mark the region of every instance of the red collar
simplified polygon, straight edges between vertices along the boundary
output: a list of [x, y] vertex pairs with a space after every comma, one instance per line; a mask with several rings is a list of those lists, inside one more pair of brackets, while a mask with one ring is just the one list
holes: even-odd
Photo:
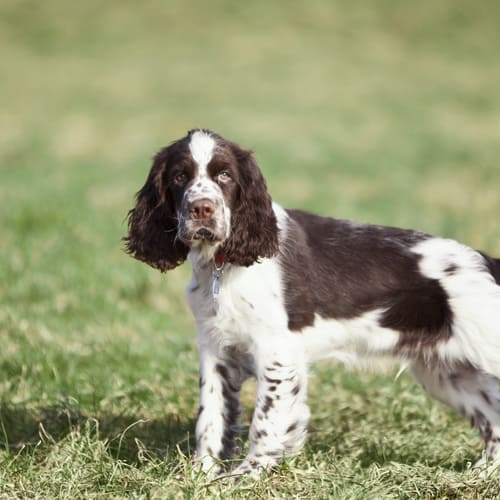
[[226, 261], [226, 258], [224, 253], [222, 250], [218, 250], [215, 254], [213, 259], [214, 263], [217, 267], [221, 267]]

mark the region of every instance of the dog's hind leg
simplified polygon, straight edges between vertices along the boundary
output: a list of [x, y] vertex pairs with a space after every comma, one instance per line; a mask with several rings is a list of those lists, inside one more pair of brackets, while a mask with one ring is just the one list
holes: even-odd
[[453, 408], [470, 421], [472, 425], [478, 429], [485, 443], [485, 448], [482, 458], [474, 465], [479, 467], [486, 464], [494, 468], [500, 466], [500, 394], [498, 390], [498, 380], [478, 370], [467, 364], [451, 368], [446, 366], [427, 366], [423, 361], [413, 362], [411, 370], [415, 378], [430, 395], [445, 404]]

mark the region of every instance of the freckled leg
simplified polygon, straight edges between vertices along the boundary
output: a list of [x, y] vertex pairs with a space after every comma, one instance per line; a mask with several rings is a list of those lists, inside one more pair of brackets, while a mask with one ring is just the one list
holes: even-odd
[[233, 471], [233, 475], [246, 475], [257, 478], [262, 470], [278, 464], [285, 455], [293, 455], [300, 451], [306, 439], [309, 411], [306, 400], [307, 396], [307, 378], [306, 367], [301, 354], [285, 357], [271, 353], [260, 357], [262, 364], [257, 367], [257, 399], [249, 434], [250, 448], [247, 456], [241, 465]]
[[228, 361], [216, 357], [206, 350], [201, 350], [200, 355], [200, 403], [196, 427], [196, 458], [201, 464], [202, 470], [214, 473], [220, 473], [219, 467], [214, 467], [218, 460], [224, 460], [232, 457], [234, 450], [234, 439], [237, 432], [236, 425], [240, 410], [239, 400], [242, 381], [239, 370]]
[[485, 450], [482, 457], [474, 466], [481, 466], [487, 463], [494, 466], [500, 465], [500, 395], [498, 391], [498, 381], [468, 365], [464, 366], [451, 368], [439, 367], [429, 368], [420, 362], [413, 365], [412, 370], [415, 377], [428, 393], [445, 404], [455, 409], [469, 420], [473, 426], [478, 429], [485, 443]]

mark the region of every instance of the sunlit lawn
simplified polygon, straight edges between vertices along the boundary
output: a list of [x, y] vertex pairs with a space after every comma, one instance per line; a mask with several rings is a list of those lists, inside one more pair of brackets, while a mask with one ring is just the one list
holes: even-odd
[[[482, 480], [467, 468], [481, 453], [481, 441], [466, 423], [426, 397], [407, 375], [354, 373], [328, 363], [314, 369], [310, 381], [311, 432], [306, 451], [252, 488], [223, 482], [209, 483], [190, 469], [197, 398], [197, 358], [192, 321], [184, 303], [183, 289], [190, 273], [187, 265], [164, 276], [125, 256], [120, 239], [126, 232], [125, 216], [157, 150], [196, 126], [208, 127], [254, 150], [275, 200], [282, 204], [340, 217], [413, 228], [458, 239], [500, 257], [500, 29], [500, 4], [491, 0], [472, 5], [467, 0], [413, 3], [392, 1], [200, 2], [39, 2], [4, 0], [0, 7], [0, 495], [6, 498], [199, 497], [213, 495], [313, 498], [496, 498], [500, 489], [500, 476]], [[244, 425], [248, 425], [253, 394], [251, 385], [246, 389]]]

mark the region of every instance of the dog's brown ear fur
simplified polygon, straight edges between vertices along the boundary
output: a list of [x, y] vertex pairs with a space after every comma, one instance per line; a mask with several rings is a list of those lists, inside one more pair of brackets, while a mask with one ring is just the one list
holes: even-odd
[[168, 147], [158, 153], [154, 159], [153, 164], [145, 184], [136, 196], [136, 206], [128, 213], [128, 234], [124, 239], [127, 252], [134, 257], [163, 272], [175, 268], [185, 260], [189, 249], [177, 237], [177, 229], [178, 223], [173, 201], [169, 195], [167, 187], [164, 183], [164, 174], [168, 158]]
[[262, 174], [251, 152], [243, 149], [233, 143], [232, 148], [238, 163], [239, 183], [239, 194], [231, 215], [231, 233], [229, 239], [224, 243], [223, 248], [227, 261], [237, 265], [250, 266], [260, 258], [272, 257], [278, 253], [278, 230], [276, 218], [272, 206], [272, 201]]

